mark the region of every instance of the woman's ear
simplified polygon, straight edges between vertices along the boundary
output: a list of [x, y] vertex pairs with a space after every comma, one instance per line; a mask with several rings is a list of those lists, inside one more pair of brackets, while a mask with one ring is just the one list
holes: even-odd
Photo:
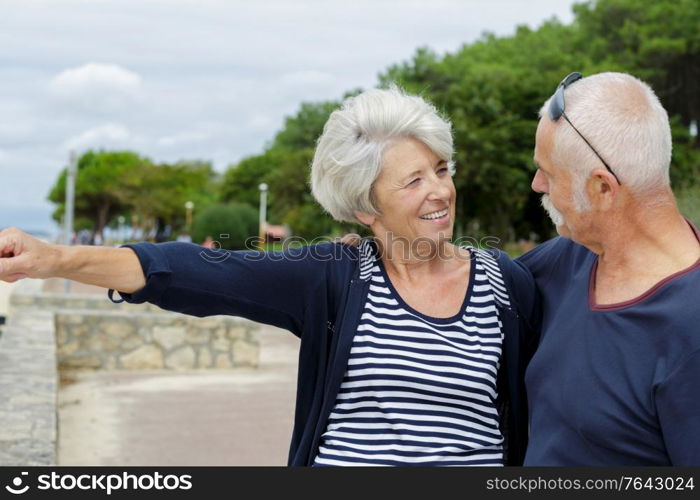
[[370, 227], [374, 222], [376, 220], [376, 216], [368, 214], [363, 212], [355, 211], [354, 214], [355, 216], [358, 221], [366, 226]]
[[340, 238], [340, 243], [341, 243], [352, 246], [358, 246], [361, 240], [361, 236], [355, 233], [348, 233], [341, 237]]

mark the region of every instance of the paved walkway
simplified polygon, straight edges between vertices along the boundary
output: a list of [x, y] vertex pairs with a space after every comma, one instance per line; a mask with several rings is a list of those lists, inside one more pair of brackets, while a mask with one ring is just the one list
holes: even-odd
[[[107, 289], [100, 287], [72, 281], [70, 284], [70, 293], [75, 294], [85, 294], [107, 296]], [[65, 293], [65, 288], [66, 280], [58, 278], [51, 278], [43, 280], [43, 292], [56, 293]]]
[[261, 329], [261, 364], [258, 370], [171, 372], [83, 372], [67, 376], [59, 396], [59, 465], [131, 465], [135, 466], [216, 465], [286, 465], [288, 447], [293, 423], [293, 408], [296, 386], [298, 339], [288, 332], [264, 325]]
[[10, 294], [12, 290], [16, 285], [16, 283], [8, 283], [0, 280], [0, 316], [6, 317], [8, 313], [9, 300]]

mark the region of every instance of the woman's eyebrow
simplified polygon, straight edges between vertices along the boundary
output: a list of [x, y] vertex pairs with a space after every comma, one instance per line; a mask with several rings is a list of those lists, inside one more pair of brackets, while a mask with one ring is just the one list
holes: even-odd
[[[417, 174], [419, 174], [424, 170], [422, 169], [417, 169], [402, 178], [404, 181], [413, 176]], [[441, 159], [436, 163], [434, 168], [438, 167], [443, 164], [447, 163], [445, 160]]]
[[409, 174], [403, 177], [402, 180], [405, 181], [414, 176], [415, 175], [419, 174], [424, 170], [422, 169], [417, 169], [415, 170]]

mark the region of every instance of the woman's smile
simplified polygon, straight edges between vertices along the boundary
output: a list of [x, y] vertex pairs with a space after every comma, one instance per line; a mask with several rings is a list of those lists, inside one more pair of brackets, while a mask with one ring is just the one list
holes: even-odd
[[441, 225], [450, 222], [449, 209], [447, 208], [421, 216], [419, 217], [429, 223]]

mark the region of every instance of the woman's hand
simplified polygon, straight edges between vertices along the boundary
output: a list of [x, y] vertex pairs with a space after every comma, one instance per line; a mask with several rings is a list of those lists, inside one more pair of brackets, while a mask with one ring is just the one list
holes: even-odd
[[58, 246], [43, 242], [15, 228], [11, 228], [0, 231], [0, 281], [14, 282], [25, 277], [36, 278], [47, 278], [55, 275], [60, 253]]
[[43, 279], [54, 277], [63, 278], [107, 288], [111, 288], [121, 292], [132, 293], [144, 287], [146, 282], [141, 265], [135, 253], [130, 248], [122, 248], [56, 245], [43, 242], [15, 228], [0, 231], [0, 281], [13, 282], [26, 277]]

